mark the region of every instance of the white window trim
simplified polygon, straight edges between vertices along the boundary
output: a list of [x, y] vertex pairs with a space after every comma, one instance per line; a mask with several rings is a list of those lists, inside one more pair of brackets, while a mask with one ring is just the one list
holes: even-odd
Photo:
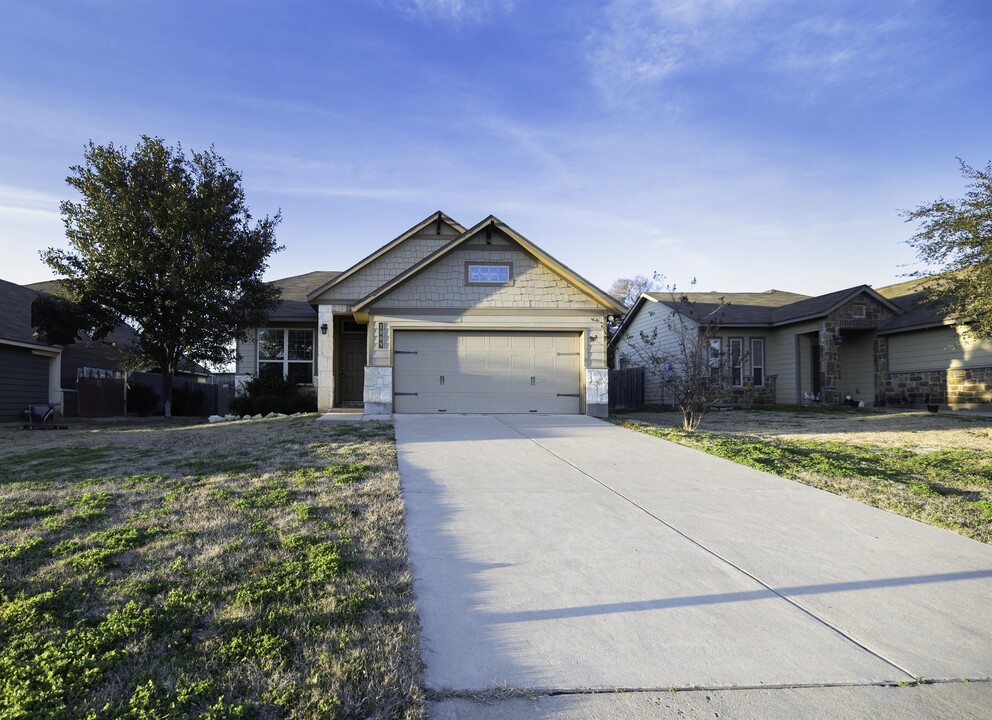
[[[728, 348], [730, 360], [731, 378], [731, 383], [733, 387], [743, 387], [745, 374], [744, 361], [744, 337], [728, 337]], [[736, 358], [734, 355], [734, 345], [739, 344], [740, 351]], [[740, 382], [736, 382], [737, 378], [736, 375], [739, 369]]]
[[[752, 380], [753, 380], [755, 368], [761, 368], [761, 383], [754, 383], [755, 387], [764, 387], [767, 375], [766, 371], [766, 345], [764, 337], [754, 337], [750, 339], [750, 352], [749, 356], [751, 373]], [[760, 343], [761, 347], [761, 364], [754, 364], [755, 355], [754, 348], [756, 343]]]
[[[311, 382], [306, 384], [313, 384], [314, 370], [314, 364], [316, 357], [316, 331], [311, 328], [287, 327], [266, 327], [257, 329], [255, 346], [256, 375], [261, 376], [261, 364], [282, 364], [283, 368], [282, 376], [284, 380], [289, 377], [288, 372], [290, 363], [299, 364], [309, 362], [311, 366]], [[289, 331], [306, 331], [311, 333], [312, 339], [313, 356], [309, 361], [303, 360], [290, 360], [288, 335]], [[261, 342], [260, 337], [262, 332], [279, 331], [283, 333], [283, 360], [269, 359], [264, 359], [260, 357]]]

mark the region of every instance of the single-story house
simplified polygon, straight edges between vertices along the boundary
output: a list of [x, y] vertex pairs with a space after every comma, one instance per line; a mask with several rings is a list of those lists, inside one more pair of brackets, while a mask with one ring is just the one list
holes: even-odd
[[[123, 323], [102, 340], [94, 340], [81, 334], [74, 343], [65, 345], [43, 342], [32, 322], [32, 303], [44, 294], [56, 294], [58, 281], [46, 281], [23, 286], [0, 279], [0, 305], [3, 309], [0, 319], [0, 421], [23, 420], [25, 410], [29, 404], [49, 403], [57, 406], [61, 415], [72, 417], [79, 415], [77, 400], [77, 383], [79, 375], [103, 376], [124, 372], [128, 350], [138, 337], [131, 327]], [[205, 382], [210, 372], [201, 365], [184, 361], [178, 376]]]
[[492, 215], [467, 229], [439, 210], [343, 272], [314, 272], [274, 282], [283, 289], [282, 301], [266, 324], [238, 343], [237, 373], [290, 378], [315, 385], [320, 410], [362, 406], [367, 413], [449, 412], [454, 413], [582, 413], [601, 416], [608, 412], [607, 321], [624, 313], [627, 308]]
[[[776, 290], [754, 293], [690, 293], [686, 296], [696, 318], [716, 312], [717, 328], [711, 332], [714, 354], [722, 357], [726, 403], [799, 404], [812, 401], [833, 404], [864, 402], [866, 406], [943, 404], [958, 408], [988, 407], [992, 400], [992, 340], [971, 338], [962, 327], [923, 303], [920, 279], [875, 289], [862, 285], [814, 297]], [[667, 293], [642, 293], [609, 344], [616, 367], [646, 366], [645, 403], [652, 404], [671, 402], [663, 377], [666, 368], [644, 361], [644, 338], [649, 338], [661, 353], [674, 350], [676, 338], [666, 322], [673, 312], [688, 312], [688, 307]]]
[[0, 316], [0, 421], [23, 420], [25, 409], [31, 404], [47, 402], [61, 406], [62, 398], [60, 381], [62, 366], [62, 346], [45, 343], [38, 338], [31, 323], [31, 304], [40, 295], [37, 291], [0, 279], [0, 307], [4, 308]]

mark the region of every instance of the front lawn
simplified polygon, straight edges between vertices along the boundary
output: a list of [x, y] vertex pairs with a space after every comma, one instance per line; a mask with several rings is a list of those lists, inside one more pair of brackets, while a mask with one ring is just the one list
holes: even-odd
[[676, 413], [629, 413], [611, 418], [622, 426], [682, 444], [746, 465], [878, 507], [988, 543], [992, 543], [992, 422], [987, 418], [909, 413], [885, 413], [844, 410], [736, 410], [709, 413], [701, 429], [689, 434], [675, 426], [682, 416]]
[[409, 571], [391, 423], [317, 424], [312, 416], [208, 425], [161, 421], [129, 423], [80, 423], [65, 431], [28, 432], [0, 427], [0, 718], [204, 718], [306, 718], [329, 717], [422, 718], [424, 711], [412, 578]]

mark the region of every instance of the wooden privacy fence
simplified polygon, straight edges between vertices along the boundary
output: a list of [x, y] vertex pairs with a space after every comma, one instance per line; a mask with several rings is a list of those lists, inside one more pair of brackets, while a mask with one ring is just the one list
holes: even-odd
[[637, 408], [644, 405], [644, 367], [609, 370], [609, 411]]
[[[146, 415], [159, 414], [164, 410], [161, 395], [162, 376], [157, 373], [136, 372], [127, 373], [80, 367], [77, 371], [77, 382], [75, 391], [70, 399], [80, 418], [117, 417], [128, 415]], [[227, 413], [234, 394], [234, 381], [213, 383], [211, 378], [207, 383], [188, 376], [173, 377], [173, 415], [202, 416]]]
[[84, 418], [117, 417], [126, 415], [126, 373], [87, 368], [80, 368], [77, 372], [77, 385], [76, 400], [78, 407], [78, 416]]

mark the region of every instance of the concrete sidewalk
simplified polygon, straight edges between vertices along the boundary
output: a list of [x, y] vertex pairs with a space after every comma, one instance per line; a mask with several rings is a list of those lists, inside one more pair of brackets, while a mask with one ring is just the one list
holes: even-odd
[[[443, 698], [432, 707], [435, 717], [639, 717], [663, 716], [649, 697], [662, 698], [671, 712], [703, 712], [698, 692], [670, 693], [671, 689], [711, 688], [728, 708], [744, 703], [788, 707], [812, 697], [840, 710], [851, 707], [851, 693], [878, 717], [925, 717], [931, 704], [944, 717], [949, 706], [963, 718], [992, 704], [992, 547], [685, 448], [582, 416], [414, 416], [395, 417], [428, 687]], [[471, 697], [496, 691], [503, 695], [526, 690], [535, 700], [510, 699], [486, 706]], [[877, 686], [912, 683], [918, 678], [947, 684], [891, 690]], [[826, 694], [757, 688], [820, 688], [833, 690]], [[906, 715], [905, 704], [921, 712]]]

